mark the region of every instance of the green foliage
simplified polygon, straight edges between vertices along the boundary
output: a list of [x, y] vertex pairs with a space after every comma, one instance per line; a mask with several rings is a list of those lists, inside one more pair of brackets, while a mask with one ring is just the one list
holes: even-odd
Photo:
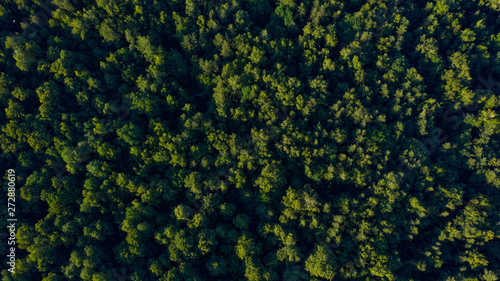
[[328, 280], [333, 280], [336, 275], [338, 268], [337, 264], [333, 258], [325, 248], [319, 245], [312, 254], [308, 258], [306, 261], [306, 270], [309, 271], [312, 276], [324, 278]]
[[[4, 166], [16, 171], [16, 274], [2, 270], [2, 280], [446, 280], [498, 280], [500, 259], [500, 143], [500, 46], [499, 1], [294, 1], [290, 0], [206, 1], [65, 1], [8, 0], [0, 3], [0, 106], [0, 157]], [[9, 255], [9, 245], [0, 252]]]

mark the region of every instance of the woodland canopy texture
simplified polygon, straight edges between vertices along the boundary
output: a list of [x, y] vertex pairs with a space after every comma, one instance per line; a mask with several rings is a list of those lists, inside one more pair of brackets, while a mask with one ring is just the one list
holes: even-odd
[[[500, 278], [500, 4], [499, 0], [301, 0], [1, 0], [0, 7], [0, 163], [2, 169], [1, 281], [54, 281], [73, 280], [96, 281], [211, 281], [390, 280], [399, 281], [494, 281]], [[9, 169], [15, 170], [16, 198], [16, 246], [8, 245], [7, 186]], [[16, 247], [15, 273], [8, 271], [7, 258], [11, 247]]]

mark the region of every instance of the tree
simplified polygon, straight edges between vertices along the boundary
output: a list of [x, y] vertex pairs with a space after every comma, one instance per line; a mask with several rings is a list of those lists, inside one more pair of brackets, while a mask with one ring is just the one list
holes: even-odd
[[312, 276], [324, 278], [328, 280], [333, 280], [336, 275], [337, 270], [338, 266], [335, 260], [331, 255], [330, 251], [329, 251], [322, 246], [317, 246], [314, 252], [307, 258], [306, 263], [306, 269]]

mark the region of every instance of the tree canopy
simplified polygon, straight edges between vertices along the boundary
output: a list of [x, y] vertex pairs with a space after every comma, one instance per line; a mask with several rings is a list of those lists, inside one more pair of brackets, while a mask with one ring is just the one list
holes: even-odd
[[[0, 159], [4, 168], [16, 170], [18, 216], [16, 274], [2, 269], [2, 280], [136, 280], [273, 280], [463, 280], [492, 281], [500, 279], [500, 4], [493, 0], [374, 1], [214, 0], [121, 1], [5, 0], [0, 3]], [[5, 258], [9, 247], [2, 247], [0, 252]]]

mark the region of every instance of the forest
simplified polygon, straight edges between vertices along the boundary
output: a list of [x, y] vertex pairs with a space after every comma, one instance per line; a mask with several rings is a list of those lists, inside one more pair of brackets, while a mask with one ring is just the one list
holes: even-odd
[[[500, 279], [500, 1], [494, 0], [36, 0], [1, 0], [0, 9], [0, 163], [2, 175], [1, 281], [150, 281], [202, 281], [206, 280], [257, 281], [345, 280], [362, 281], [494, 281]], [[15, 195], [15, 245], [10, 245], [7, 203]], [[13, 246], [15, 250], [15, 274], [7, 263]]]

